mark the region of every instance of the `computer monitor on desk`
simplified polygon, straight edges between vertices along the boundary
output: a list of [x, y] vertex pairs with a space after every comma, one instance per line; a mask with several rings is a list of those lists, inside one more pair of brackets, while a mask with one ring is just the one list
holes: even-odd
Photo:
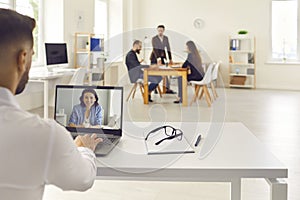
[[65, 67], [69, 66], [68, 65], [68, 59], [67, 48], [67, 44], [65, 43], [45, 43], [46, 57], [46, 63], [48, 68]]

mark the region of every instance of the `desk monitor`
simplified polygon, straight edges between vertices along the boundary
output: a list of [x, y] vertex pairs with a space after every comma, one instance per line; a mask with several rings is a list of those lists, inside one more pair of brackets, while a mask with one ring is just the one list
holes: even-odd
[[65, 43], [45, 43], [46, 59], [46, 64], [49, 65], [55, 65], [68, 64], [67, 46], [67, 44]]
[[56, 85], [55, 111], [54, 116], [55, 120], [72, 133], [89, 133], [110, 134], [118, 136], [121, 136], [122, 130], [122, 120], [123, 98], [123, 87], [99, 86], [85, 86], [63, 85]]

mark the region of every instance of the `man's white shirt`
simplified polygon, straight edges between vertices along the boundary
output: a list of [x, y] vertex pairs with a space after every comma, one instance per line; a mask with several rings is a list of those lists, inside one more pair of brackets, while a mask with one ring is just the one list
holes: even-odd
[[53, 120], [43, 120], [38, 116], [27, 112], [21, 109], [12, 93], [8, 89], [0, 87], [0, 158], [1, 162], [0, 167], [0, 199], [11, 200], [41, 200], [43, 196], [44, 188], [46, 184], [52, 184], [64, 190], [73, 190], [84, 191], [92, 186], [96, 175], [95, 155], [90, 149], [82, 147], [77, 148], [69, 132]]

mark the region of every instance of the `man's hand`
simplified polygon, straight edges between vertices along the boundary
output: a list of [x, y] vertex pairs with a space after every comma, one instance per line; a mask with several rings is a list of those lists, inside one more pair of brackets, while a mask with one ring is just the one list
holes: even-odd
[[162, 61], [161, 58], [158, 58], [157, 61], [157, 65], [162, 65]]
[[93, 151], [95, 151], [95, 149], [98, 143], [102, 142], [104, 140], [101, 138], [97, 138], [97, 135], [95, 134], [89, 135], [91, 134], [86, 134], [84, 135], [80, 135], [75, 138], [75, 143], [77, 147], [85, 147], [89, 148]]

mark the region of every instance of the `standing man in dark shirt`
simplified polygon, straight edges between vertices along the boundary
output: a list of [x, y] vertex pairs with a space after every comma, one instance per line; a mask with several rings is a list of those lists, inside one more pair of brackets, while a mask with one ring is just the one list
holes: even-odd
[[[159, 25], [157, 28], [158, 34], [152, 38], [152, 42], [153, 50], [150, 57], [151, 64], [156, 64], [160, 65], [162, 64], [166, 64], [167, 58], [166, 52], [165, 49], [167, 49], [167, 52], [169, 60], [169, 64], [172, 64], [172, 57], [171, 50], [169, 42], [168, 37], [164, 35], [165, 27], [164, 25]], [[166, 84], [167, 89], [166, 93], [173, 94], [175, 94], [175, 92], [170, 89], [170, 84], [168, 78], [167, 79], [167, 86]]]
[[[143, 73], [142, 68], [146, 68], [150, 67], [155, 68], [158, 66], [156, 65], [150, 65], [152, 66], [146, 65], [141, 65], [140, 61], [138, 59], [137, 54], [139, 54], [142, 48], [142, 42], [139, 40], [135, 40], [133, 44], [133, 48], [127, 53], [126, 58], [126, 65], [128, 70], [129, 76], [131, 83], [135, 83], [138, 79], [143, 79]], [[150, 76], [149, 75], [148, 80], [150, 83], [148, 87], [149, 87], [149, 92], [150, 94], [148, 98], [149, 98], [149, 102], [153, 102], [151, 99], [151, 93], [158, 85], [162, 78], [161, 76]]]

